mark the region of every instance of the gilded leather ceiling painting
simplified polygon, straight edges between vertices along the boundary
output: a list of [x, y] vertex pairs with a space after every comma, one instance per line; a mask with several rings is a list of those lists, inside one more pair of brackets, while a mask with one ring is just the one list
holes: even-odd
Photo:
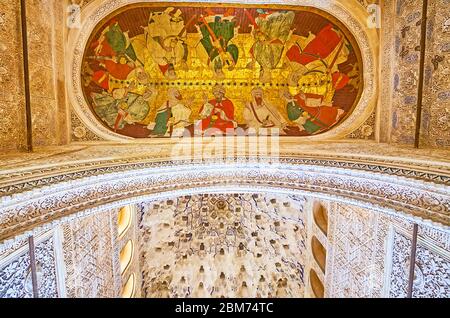
[[125, 7], [103, 20], [92, 33], [84, 53], [82, 74], [85, 99], [98, 119], [107, 127], [118, 134], [136, 138], [242, 134], [271, 134], [277, 131], [280, 135], [295, 136], [312, 136], [329, 130], [343, 121], [357, 104], [363, 89], [361, 54], [354, 38], [342, 23], [321, 11], [304, 7], [230, 6], [205, 7], [200, 3], [156, 5], [147, 3]]

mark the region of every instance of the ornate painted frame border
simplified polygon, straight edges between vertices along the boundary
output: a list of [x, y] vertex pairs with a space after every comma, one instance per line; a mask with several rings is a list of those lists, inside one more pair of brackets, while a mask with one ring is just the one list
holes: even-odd
[[[282, 1], [274, 0], [270, 1], [252, 0], [245, 0], [244, 4], [274, 4], [313, 7], [324, 11], [333, 16], [344, 24], [354, 36], [361, 50], [364, 75], [364, 88], [360, 99], [353, 111], [343, 122], [326, 132], [316, 136], [302, 137], [302, 141], [340, 139], [359, 128], [372, 113], [378, 101], [378, 73], [377, 69], [378, 61], [376, 50], [378, 39], [376, 31], [368, 29], [363, 23], [367, 23], [367, 14], [361, 6], [354, 6], [347, 0], [288, 0]], [[81, 29], [70, 29], [67, 48], [69, 54], [66, 58], [67, 70], [67, 78], [71, 79], [71, 84], [67, 88], [70, 102], [75, 112], [82, 122], [96, 135], [106, 140], [123, 141], [130, 141], [134, 139], [113, 132], [100, 123], [90, 109], [85, 100], [82, 90], [81, 72], [84, 49], [95, 26], [107, 16], [123, 6], [143, 2], [142, 0], [110, 0], [106, 2], [99, 0], [94, 0], [83, 9], [81, 16], [83, 23]], [[243, 3], [243, 1], [229, 0], [224, 3], [235, 4]], [[205, 0], [195, 0], [192, 2], [209, 2]], [[168, 2], [160, 0], [155, 0], [151, 2]], [[297, 137], [284, 137], [291, 139]]]

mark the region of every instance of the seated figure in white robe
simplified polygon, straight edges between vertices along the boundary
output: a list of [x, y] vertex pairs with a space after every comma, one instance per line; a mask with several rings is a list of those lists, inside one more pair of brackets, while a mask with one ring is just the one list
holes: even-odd
[[188, 106], [184, 105], [182, 96], [178, 89], [174, 88], [170, 88], [168, 91], [168, 100], [157, 110], [155, 122], [148, 125], [148, 129], [152, 129], [152, 136], [178, 137], [183, 135], [186, 126], [192, 124], [189, 120], [192, 110]]
[[284, 134], [283, 128], [285, 127], [285, 121], [283, 118], [273, 105], [270, 105], [264, 98], [264, 94], [262, 88], [254, 88], [251, 93], [253, 99], [246, 104], [243, 115], [250, 132], [251, 131], [255, 131], [259, 135], [270, 135], [278, 131], [279, 134]]

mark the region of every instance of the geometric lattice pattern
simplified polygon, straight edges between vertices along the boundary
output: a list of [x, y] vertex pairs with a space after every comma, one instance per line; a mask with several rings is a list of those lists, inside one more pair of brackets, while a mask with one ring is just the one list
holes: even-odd
[[115, 260], [118, 256], [113, 244], [114, 240], [114, 234], [116, 230], [112, 223], [112, 217], [111, 212], [101, 212], [85, 218], [76, 220], [68, 224], [63, 226], [64, 239], [63, 244], [63, 250], [66, 268], [66, 276], [67, 296], [81, 298], [104, 297], [118, 297], [121, 288], [117, 286], [117, 264]]
[[[334, 203], [329, 213], [330, 231], [329, 235], [327, 279], [326, 297], [379, 297], [402, 298], [407, 296], [413, 223], [402, 219], [350, 205]], [[423, 225], [419, 225], [419, 232], [416, 256], [415, 276], [413, 284], [413, 297], [429, 297], [436, 298], [450, 296], [450, 254], [448, 250], [450, 243], [450, 234]]]
[[331, 272], [327, 276], [328, 280], [326, 291], [328, 297], [347, 297], [351, 298], [362, 297], [382, 297], [384, 285], [385, 259], [387, 248], [389, 226], [394, 222], [403, 222], [394, 218], [359, 207], [339, 203], [335, 203], [329, 214], [330, 229], [328, 254], [330, 259], [329, 265]]

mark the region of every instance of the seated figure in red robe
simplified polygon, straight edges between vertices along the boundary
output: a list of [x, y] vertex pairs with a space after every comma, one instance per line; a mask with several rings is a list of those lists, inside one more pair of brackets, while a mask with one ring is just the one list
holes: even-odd
[[200, 115], [201, 119], [198, 124], [201, 126], [197, 128], [202, 131], [210, 130], [211, 132], [215, 133], [219, 132], [226, 133], [238, 126], [234, 120], [234, 106], [232, 102], [225, 97], [225, 88], [220, 85], [216, 85], [213, 89], [213, 94], [215, 98], [206, 102], [200, 109]]

